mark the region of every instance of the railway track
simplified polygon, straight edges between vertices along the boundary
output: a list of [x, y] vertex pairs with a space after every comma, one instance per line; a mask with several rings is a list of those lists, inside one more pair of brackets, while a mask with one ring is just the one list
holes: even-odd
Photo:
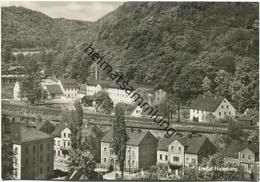
[[[33, 115], [40, 114], [44, 114], [53, 118], [53, 120], [60, 120], [62, 115], [68, 111], [64, 110], [51, 108], [47, 108], [42, 106], [28, 106], [2, 103], [2, 113], [7, 115], [18, 116], [24, 116], [23, 113], [27, 112], [27, 117], [36, 117]], [[227, 129], [228, 125], [224, 123], [201, 123], [183, 122], [179, 123], [173, 122], [171, 127], [178, 131], [198, 132], [207, 133], [218, 133], [222, 134], [227, 133]], [[156, 130], [164, 130], [150, 118], [125, 117], [126, 127], [131, 128], [149, 129]], [[107, 126], [111, 126], [114, 116], [106, 114], [98, 113], [84, 113], [84, 120], [87, 120], [89, 124], [103, 125]], [[254, 130], [258, 127], [243, 127], [243, 129], [248, 130]]]

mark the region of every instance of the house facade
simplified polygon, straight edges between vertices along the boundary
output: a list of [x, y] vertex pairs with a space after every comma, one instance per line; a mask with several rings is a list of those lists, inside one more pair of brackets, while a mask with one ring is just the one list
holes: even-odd
[[76, 80], [72, 79], [60, 79], [62, 80], [58, 80], [58, 84], [59, 84], [66, 98], [68, 98], [72, 99], [76, 98], [77, 94], [78, 94], [79, 88], [77, 83]]
[[[126, 143], [126, 152], [125, 165], [125, 170], [130, 171], [134, 171], [140, 169], [148, 169], [153, 165], [156, 163], [156, 149], [158, 142], [158, 141], [149, 131], [131, 130], [127, 130], [127, 133], [128, 139]], [[102, 139], [101, 142], [101, 165], [106, 167], [107, 169], [110, 165], [114, 166], [117, 159], [115, 155], [111, 146], [113, 131], [109, 130]]]
[[15, 179], [30, 180], [37, 180], [46, 179], [50, 178], [53, 174], [53, 138], [49, 135], [37, 130], [33, 128], [20, 123], [10, 123], [10, 135], [12, 139], [13, 144], [14, 158], [13, 164], [14, 169], [13, 173]]
[[258, 143], [250, 143], [233, 140], [232, 142], [225, 152], [224, 156], [224, 160], [227, 164], [229, 163], [236, 164], [240, 166], [241, 166], [245, 173], [252, 174], [258, 173], [257, 175], [259, 175], [259, 146]]
[[[118, 85], [114, 82], [108, 81], [88, 81], [87, 84], [81, 85], [81, 89], [80, 92], [82, 95], [91, 96], [102, 90], [108, 93], [109, 95], [109, 96], [115, 105], [119, 103], [132, 104], [134, 100], [134, 98], [132, 98], [126, 93], [124, 89], [120, 89]], [[137, 90], [141, 90], [150, 91], [154, 89], [149, 85], [146, 85], [133, 83], [129, 83], [129, 85], [130, 85]]]
[[71, 141], [70, 139], [71, 135], [71, 131], [65, 123], [61, 123], [53, 132], [52, 135], [54, 138], [54, 169], [58, 169], [64, 171], [68, 171], [67, 167], [68, 153], [70, 149], [71, 145]]
[[190, 119], [191, 121], [200, 122], [209, 122], [215, 119], [219, 119], [223, 118], [227, 116], [231, 117], [235, 117], [236, 113], [235, 114], [235, 109], [229, 101], [225, 98], [218, 96], [212, 96], [200, 95], [194, 100], [193, 100], [190, 106]]
[[177, 135], [170, 138], [164, 138], [160, 139], [158, 144], [157, 151], [157, 165], [167, 167], [168, 169], [179, 170], [185, 167], [197, 167], [203, 157], [207, 157], [216, 153], [216, 147], [210, 142], [208, 138], [202, 137], [182, 137]]

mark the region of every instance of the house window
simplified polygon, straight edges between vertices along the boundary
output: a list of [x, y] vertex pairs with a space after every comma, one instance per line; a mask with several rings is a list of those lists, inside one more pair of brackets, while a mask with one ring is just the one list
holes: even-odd
[[166, 154], [165, 156], [165, 160], [167, 161], [168, 160], [168, 156]]
[[64, 133], [64, 137], [66, 137], [66, 133]]
[[40, 144], [40, 151], [43, 151], [43, 144]]
[[58, 149], [58, 156], [60, 156], [60, 151]]
[[248, 164], [248, 171], [251, 171], [251, 164]]
[[67, 145], [70, 146], [70, 142], [68, 142]]
[[71, 134], [69, 132], [68, 137], [71, 137]]
[[231, 115], [231, 112], [229, 110], [229, 115]]
[[64, 141], [63, 146], [66, 147], [66, 141]]
[[224, 108], [223, 104], [222, 107], [221, 105], [222, 109]]
[[43, 168], [41, 166], [40, 168], [40, 174], [44, 173], [43, 172]]
[[242, 159], [245, 159], [245, 154], [242, 154]]
[[175, 150], [174, 149], [173, 145], [171, 148], [171, 151]]
[[106, 152], [106, 147], [104, 147], [104, 152]]
[[228, 109], [229, 108], [227, 104], [226, 108]]
[[179, 157], [175, 157], [174, 155], [173, 160], [175, 162], [179, 162]]
[[106, 158], [104, 158], [104, 162], [106, 162]]
[[160, 160], [162, 160], [162, 154], [160, 154]]
[[251, 155], [248, 155], [248, 159], [251, 160]]
[[14, 149], [15, 154], [17, 154], [18, 150], [18, 148], [16, 146]]
[[14, 176], [17, 177], [17, 169], [14, 169]]
[[221, 116], [221, 112], [219, 112], [219, 116]]
[[178, 147], [178, 151], [181, 152], [181, 147]]
[[36, 147], [37, 146], [33, 145], [33, 150], [34, 154], [36, 151]]

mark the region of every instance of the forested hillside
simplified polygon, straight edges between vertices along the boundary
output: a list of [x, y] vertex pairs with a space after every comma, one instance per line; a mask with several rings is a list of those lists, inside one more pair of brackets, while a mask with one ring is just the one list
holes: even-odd
[[[259, 88], [258, 79], [258, 53], [259, 49], [258, 3], [182, 3], [164, 2], [160, 3], [152, 2], [127, 2], [113, 12], [93, 23], [52, 19], [39, 13], [37, 17], [30, 15], [31, 11], [23, 8], [6, 8], [6, 11], [2, 11], [2, 33], [4, 45], [18, 39], [28, 43], [28, 47], [39, 46], [55, 46], [58, 52], [54, 55], [49, 66], [56, 75], [75, 78], [84, 83], [91, 74], [91, 62], [82, 52], [82, 44], [93, 42], [95, 48], [105, 55], [105, 59], [124, 74], [129, 80], [133, 79], [137, 81], [151, 84], [164, 89], [178, 98], [184, 103], [188, 103], [193, 98], [202, 93], [213, 94], [218, 94], [226, 97], [232, 101], [237, 109], [242, 112], [247, 108], [258, 108], [258, 92]], [[101, 73], [100, 77], [106, 80], [106, 75]], [[25, 29], [30, 26], [30, 31]]]

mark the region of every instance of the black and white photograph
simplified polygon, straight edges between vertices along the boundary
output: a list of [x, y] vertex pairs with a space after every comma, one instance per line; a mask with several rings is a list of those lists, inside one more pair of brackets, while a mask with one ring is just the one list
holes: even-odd
[[112, 180], [148, 181], [259, 181], [259, 1], [253, 1], [225, 1], [103, 1], [10, 1], [2, 0], [1, 5], [1, 180], [94, 181]]

